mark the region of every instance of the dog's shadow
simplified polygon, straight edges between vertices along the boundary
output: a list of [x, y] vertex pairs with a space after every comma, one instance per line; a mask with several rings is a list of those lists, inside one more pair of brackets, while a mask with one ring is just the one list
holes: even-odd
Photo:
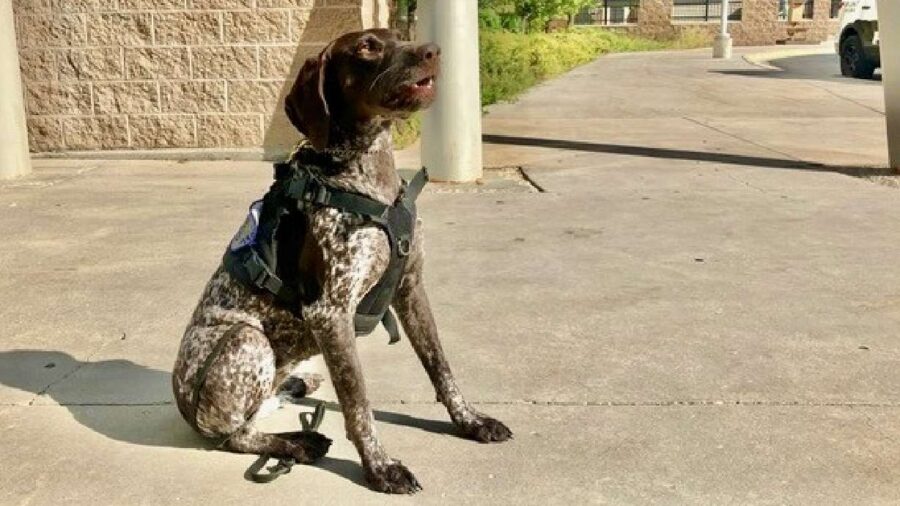
[[[151, 368], [126, 360], [81, 361], [64, 352], [43, 350], [13, 350], [0, 353], [0, 385], [31, 393], [29, 403], [45, 403], [47, 398], [66, 408], [77, 422], [93, 431], [115, 440], [138, 445], [213, 450], [214, 444], [194, 432], [180, 415], [171, 396], [171, 373]], [[437, 434], [457, 434], [451, 422], [425, 419], [390, 411], [374, 410], [376, 421], [420, 429]], [[362, 470], [358, 462], [326, 456], [315, 465], [361, 485], [365, 485]], [[338, 404], [330, 402], [326, 404], [326, 410], [340, 412]], [[298, 404], [311, 406], [319, 402], [311, 398], [302, 400]]]

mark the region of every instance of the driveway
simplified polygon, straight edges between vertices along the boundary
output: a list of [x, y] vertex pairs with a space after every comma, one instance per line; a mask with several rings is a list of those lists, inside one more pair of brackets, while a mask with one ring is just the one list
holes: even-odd
[[[816, 54], [775, 59], [769, 63], [782, 70], [781, 77], [791, 79], [808, 79], [844, 82], [851, 79], [841, 76], [839, 57], [835, 54]], [[878, 70], [874, 79], [863, 79], [855, 80], [860, 84], [868, 84], [874, 86], [879, 86], [882, 77]]]

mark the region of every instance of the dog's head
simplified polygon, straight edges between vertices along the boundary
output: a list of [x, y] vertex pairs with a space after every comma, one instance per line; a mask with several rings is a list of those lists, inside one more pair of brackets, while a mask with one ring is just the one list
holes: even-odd
[[372, 29], [364, 31], [348, 33], [331, 42], [319, 55], [306, 61], [285, 101], [285, 111], [292, 124], [305, 135], [318, 151], [328, 147], [329, 133], [334, 122], [360, 123], [379, 118], [389, 119], [406, 116], [431, 104], [435, 95], [435, 81], [439, 68], [440, 49], [434, 44], [418, 45], [400, 41], [395, 32], [387, 29]]

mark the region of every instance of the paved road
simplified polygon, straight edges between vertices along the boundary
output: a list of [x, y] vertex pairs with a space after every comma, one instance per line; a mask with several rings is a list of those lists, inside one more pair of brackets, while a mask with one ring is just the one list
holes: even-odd
[[[792, 79], [808, 79], [838, 81], [844, 81], [849, 80], [841, 75], [838, 57], [836, 54], [825, 54], [823, 55], [812, 55], [791, 57], [774, 60], [770, 64], [784, 70], [782, 77]], [[880, 70], [872, 80], [854, 80], [861, 84], [880, 85]]]
[[[357, 342], [380, 435], [387, 450], [412, 468], [426, 489], [414, 498], [381, 496], [366, 490], [354, 447], [344, 439], [340, 413], [330, 409], [322, 430], [336, 441], [327, 458], [264, 487], [240, 479], [252, 457], [205, 451], [171, 403], [169, 372], [181, 333], [202, 288], [250, 201], [268, 186], [270, 166], [253, 162], [39, 161], [34, 179], [0, 186], [0, 322], [0, 504], [557, 504], [895, 504], [900, 502], [900, 345], [900, 274], [898, 262], [900, 191], [846, 175], [849, 166], [885, 164], [884, 121], [879, 88], [850, 82], [774, 79], [745, 75], [755, 68], [740, 59], [713, 62], [706, 51], [608, 56], [536, 88], [515, 103], [493, 106], [485, 120], [488, 164], [518, 164], [547, 192], [427, 192], [419, 201], [427, 232], [427, 284], [446, 350], [470, 403], [510, 424], [517, 438], [507, 444], [487, 446], [456, 438], [407, 342], [388, 347], [383, 332]], [[296, 409], [290, 406], [263, 421], [266, 431], [296, 430]], [[328, 387], [315, 396], [335, 400]]]

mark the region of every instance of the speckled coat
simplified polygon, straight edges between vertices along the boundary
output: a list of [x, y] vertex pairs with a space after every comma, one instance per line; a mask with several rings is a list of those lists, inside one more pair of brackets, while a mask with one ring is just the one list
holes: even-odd
[[[376, 491], [410, 494], [421, 488], [413, 474], [398, 461], [389, 457], [379, 442], [356, 348], [353, 318], [358, 303], [378, 281], [389, 263], [390, 245], [384, 230], [352, 214], [328, 207], [308, 207], [308, 225], [305, 248], [312, 252], [314, 272], [322, 291], [316, 300], [302, 306], [300, 317], [274, 303], [273, 297], [249, 290], [220, 266], [213, 274], [184, 333], [173, 372], [173, 389], [180, 412], [204, 436], [224, 439], [223, 448], [233, 451], [285, 457], [308, 464], [326, 453], [331, 441], [319, 433], [303, 432], [266, 434], [254, 428], [254, 418], [262, 403], [276, 393], [299, 363], [322, 352], [345, 419], [346, 433], [359, 452], [367, 480]], [[424, 255], [422, 226], [418, 222], [405, 271], [393, 304], [406, 334], [436, 390], [438, 400], [444, 404], [461, 434], [483, 442], [502, 441], [512, 437], [505, 425], [470, 408], [457, 387], [440, 344], [422, 278]], [[329, 186], [365, 195], [389, 205], [395, 201], [402, 185], [393, 164], [388, 121], [378, 120], [331, 125], [328, 145], [318, 146], [333, 157], [338, 170], [322, 171], [318, 176]], [[331, 45], [338, 48], [374, 36], [391, 43], [384, 30], [348, 34]], [[218, 343], [223, 340], [223, 349], [211, 362], [203, 379], [198, 373]], [[395, 52], [418, 50], [397, 44]], [[324, 57], [320, 56], [316, 67], [323, 72]], [[298, 81], [312, 78], [302, 71]], [[342, 98], [329, 97], [333, 104]]]

